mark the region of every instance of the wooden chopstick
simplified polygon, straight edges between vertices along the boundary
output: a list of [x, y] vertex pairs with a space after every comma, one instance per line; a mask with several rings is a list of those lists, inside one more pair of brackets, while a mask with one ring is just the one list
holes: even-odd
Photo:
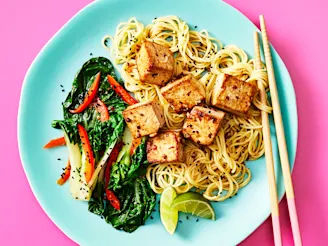
[[265, 16], [261, 15], [259, 16], [262, 35], [264, 54], [268, 73], [268, 77], [271, 97], [273, 109], [273, 113], [276, 130], [278, 145], [283, 176], [285, 186], [289, 212], [295, 246], [302, 246], [302, 241], [299, 226], [298, 218], [296, 209], [294, 193], [289, 162], [286, 142], [283, 124], [280, 106], [276, 82], [274, 72], [268, 37], [265, 22], [264, 17]]
[[[276, 183], [274, 166], [274, 162], [272, 150], [271, 136], [270, 131], [270, 127], [268, 113], [262, 110], [261, 112], [263, 132], [263, 137], [265, 152], [266, 163], [268, 180], [271, 205], [271, 212], [274, 240], [275, 246], [281, 246], [282, 244], [280, 225], [278, 199]], [[260, 54], [260, 47], [258, 35], [258, 32], [254, 32], [254, 39], [255, 61], [255, 70], [259, 70], [262, 69], [261, 59]], [[267, 95], [264, 86], [261, 81], [258, 81], [258, 86], [260, 93], [260, 99], [262, 104], [267, 105]]]

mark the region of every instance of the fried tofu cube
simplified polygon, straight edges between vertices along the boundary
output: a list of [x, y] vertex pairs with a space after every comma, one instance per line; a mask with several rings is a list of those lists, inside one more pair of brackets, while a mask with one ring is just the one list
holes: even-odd
[[175, 131], [167, 131], [159, 133], [154, 137], [148, 139], [147, 146], [147, 160], [151, 163], [156, 163], [179, 162], [183, 162], [183, 146], [182, 142], [181, 131]]
[[173, 108], [177, 113], [180, 113], [191, 110], [195, 106], [202, 102], [205, 98], [205, 90], [203, 86], [193, 75], [187, 75], [183, 77], [173, 82], [172, 82], [161, 88], [161, 93], [163, 96]]
[[235, 77], [225, 74], [218, 76], [218, 77], [214, 86], [212, 97], [212, 105], [223, 110], [230, 112], [237, 115], [245, 117], [250, 107], [254, 97], [257, 91], [257, 85], [253, 83], [249, 82], [245, 82]]
[[159, 129], [164, 126], [165, 122], [163, 109], [157, 100], [153, 100], [155, 101], [151, 101], [140, 103], [135, 104], [128, 107], [123, 111], [123, 116], [134, 138], [137, 138], [148, 135], [156, 135]]
[[162, 86], [172, 77], [174, 69], [174, 60], [173, 55], [168, 47], [152, 42], [146, 41], [143, 42], [139, 51], [136, 58], [137, 66], [138, 71], [141, 82]]
[[199, 144], [205, 145], [209, 145], [213, 143], [214, 139], [218, 132], [225, 114], [223, 111], [212, 108], [207, 107], [195, 106], [189, 114], [186, 119], [183, 126], [183, 134], [185, 138], [189, 138], [195, 142]]

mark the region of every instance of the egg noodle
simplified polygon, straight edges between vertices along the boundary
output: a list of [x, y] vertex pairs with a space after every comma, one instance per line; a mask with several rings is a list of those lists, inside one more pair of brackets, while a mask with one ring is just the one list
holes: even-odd
[[[243, 50], [234, 45], [223, 46], [220, 41], [209, 36], [207, 30], [197, 31], [191, 30], [187, 24], [175, 16], [154, 18], [152, 24], [145, 26], [135, 18], [118, 25], [115, 36], [106, 36], [103, 41], [106, 48], [110, 50], [117, 64], [123, 64], [121, 73], [127, 90], [135, 94], [136, 99], [142, 102], [157, 98], [164, 109], [166, 128], [171, 129], [181, 129], [187, 114], [177, 114], [161, 94], [159, 86], [140, 82], [136, 64], [136, 55], [143, 41], [146, 40], [170, 47], [175, 59], [174, 70], [174, 76], [192, 74], [202, 83], [206, 90], [206, 104], [210, 105], [211, 96], [214, 84], [218, 75], [224, 73], [236, 76], [245, 82], [258, 81], [268, 88], [267, 74], [264, 65], [262, 70], [254, 70], [254, 60], [249, 58]], [[251, 179], [250, 169], [246, 167], [245, 160], [256, 160], [264, 154], [261, 119], [261, 110], [271, 113], [271, 107], [261, 103], [257, 94], [250, 109], [248, 118], [243, 118], [230, 114], [226, 114], [223, 124], [212, 145], [208, 146], [203, 146], [186, 139], [184, 145], [185, 163], [179, 163], [149, 164], [146, 175], [152, 189], [159, 194], [168, 186], [173, 186], [178, 193], [184, 193], [193, 188], [202, 193], [205, 198], [212, 201], [222, 201], [237, 194], [238, 190], [248, 184]], [[109, 38], [112, 42], [111, 48], [107, 44]]]

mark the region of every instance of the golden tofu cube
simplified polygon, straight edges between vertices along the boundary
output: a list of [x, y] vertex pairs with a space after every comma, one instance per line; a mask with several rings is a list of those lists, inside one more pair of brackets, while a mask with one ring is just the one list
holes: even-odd
[[223, 110], [230, 112], [237, 115], [245, 117], [250, 107], [254, 97], [257, 91], [257, 85], [253, 83], [249, 82], [245, 82], [235, 77], [225, 74], [218, 76], [218, 77], [214, 86], [212, 98], [212, 105]]
[[147, 144], [147, 160], [151, 163], [156, 163], [179, 162], [183, 162], [183, 146], [182, 142], [181, 131], [175, 131], [167, 131], [158, 133], [155, 137], [149, 138]]
[[205, 98], [205, 90], [203, 86], [193, 75], [187, 75], [173, 82], [171, 82], [165, 86], [161, 88], [161, 93], [163, 96], [173, 108], [177, 113], [180, 113], [191, 110], [195, 106], [202, 102]]
[[129, 106], [123, 111], [123, 116], [134, 138], [137, 138], [148, 135], [156, 135], [159, 129], [164, 126], [165, 123], [163, 107], [155, 100], [154, 101], [150, 101], [136, 104]]
[[209, 145], [213, 143], [214, 139], [218, 132], [225, 114], [223, 111], [212, 108], [207, 107], [195, 106], [191, 111], [187, 117], [184, 123], [183, 128], [183, 134], [185, 138], [189, 138], [195, 142], [199, 144], [205, 145]]
[[141, 83], [142, 82], [162, 86], [172, 77], [174, 69], [174, 60], [173, 55], [168, 47], [152, 42], [146, 41], [143, 42], [139, 51], [136, 59], [137, 67]]

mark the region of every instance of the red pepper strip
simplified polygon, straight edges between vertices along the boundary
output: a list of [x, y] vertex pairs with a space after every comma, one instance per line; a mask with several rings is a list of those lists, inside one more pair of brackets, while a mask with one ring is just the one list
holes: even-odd
[[116, 161], [123, 144], [121, 141], [120, 143], [116, 144], [110, 155], [105, 171], [105, 186], [107, 199], [116, 210], [120, 210], [120, 202], [113, 192], [110, 190], [108, 190], [108, 185], [110, 180], [110, 176], [111, 168], [112, 164]]
[[86, 157], [86, 161], [84, 173], [87, 184], [90, 180], [94, 171], [94, 167], [95, 161], [91, 147], [87, 132], [85, 128], [81, 125], [79, 124], [77, 125], [81, 141], [83, 150], [84, 150]]
[[107, 106], [98, 98], [97, 98], [95, 107], [97, 112], [100, 114], [100, 120], [101, 122], [108, 121], [110, 116], [108, 110]]
[[54, 147], [66, 145], [66, 143], [64, 137], [59, 137], [61, 138], [57, 138], [49, 141], [44, 147], [45, 148], [52, 148]]
[[107, 164], [105, 172], [105, 186], [107, 187], [110, 180], [110, 172], [112, 164], [116, 161], [120, 151], [123, 145], [123, 143], [121, 142], [116, 144], [111, 153], [107, 162]]
[[83, 103], [77, 108], [73, 110], [71, 109], [69, 110], [72, 114], [79, 113], [83, 112], [89, 105], [93, 100], [95, 97], [97, 93], [100, 81], [101, 75], [100, 71], [96, 76], [94, 81], [87, 94], [85, 98], [84, 99]]
[[107, 189], [106, 191], [106, 195], [108, 200], [110, 203], [116, 210], [120, 210], [120, 202], [119, 200], [115, 195], [113, 191]]
[[138, 146], [140, 145], [142, 138], [134, 138], [132, 142], [131, 148], [130, 151], [130, 155], [134, 154], [135, 151]]
[[70, 169], [71, 171], [70, 161], [68, 161], [66, 168], [65, 168], [63, 173], [62, 173], [60, 178], [57, 180], [57, 184], [59, 185], [63, 185], [68, 179], [70, 176]]
[[134, 98], [112, 77], [113, 76], [107, 75], [108, 80], [110, 84], [113, 89], [122, 99], [124, 101], [130, 105], [132, 105], [138, 103], [138, 101]]

